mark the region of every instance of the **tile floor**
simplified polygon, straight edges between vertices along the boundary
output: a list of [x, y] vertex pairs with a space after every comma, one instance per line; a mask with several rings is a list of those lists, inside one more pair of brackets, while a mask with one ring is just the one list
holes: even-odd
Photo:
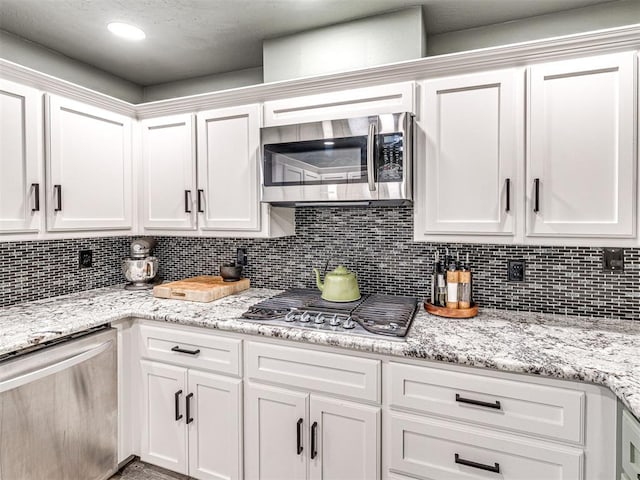
[[119, 472], [110, 478], [110, 480], [187, 480], [192, 477], [189, 477], [147, 464], [138, 460], [136, 460], [126, 466]]

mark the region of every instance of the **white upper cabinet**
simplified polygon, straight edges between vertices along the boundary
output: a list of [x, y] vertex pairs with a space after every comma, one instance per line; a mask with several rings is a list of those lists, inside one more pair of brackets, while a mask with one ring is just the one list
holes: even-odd
[[259, 231], [261, 227], [261, 213], [259, 193], [260, 188], [258, 170], [260, 143], [260, 104], [212, 110], [198, 113], [197, 117], [198, 139], [198, 190], [196, 194], [196, 203], [199, 214], [200, 228], [206, 230], [239, 231]]
[[46, 120], [47, 132], [47, 226], [49, 230], [83, 230], [128, 229], [132, 228], [132, 163], [131, 118], [57, 96], [51, 95], [47, 97], [48, 116]]
[[521, 69], [506, 70], [430, 80], [422, 83], [422, 102], [420, 112], [416, 169], [417, 189], [415, 209], [416, 240], [427, 239], [432, 235], [498, 235], [514, 237], [515, 232], [515, 219], [522, 194], [519, 164], [523, 161], [520, 129], [523, 125], [523, 94], [520, 86], [525, 78]]
[[636, 193], [634, 137], [635, 53], [629, 52], [588, 58], [533, 65], [529, 70], [527, 180], [527, 236], [589, 237], [633, 237], [635, 233], [635, 216]]
[[141, 121], [142, 132], [143, 192], [143, 225], [144, 229], [196, 230], [196, 205], [195, 200], [196, 188], [195, 126], [194, 115], [187, 114]]
[[393, 84], [326, 93], [264, 102], [264, 126], [275, 126], [363, 116], [405, 112], [414, 112], [414, 92], [415, 88], [413, 81]]
[[44, 209], [44, 185], [42, 179], [42, 131], [41, 124], [42, 106], [41, 94], [37, 90], [4, 80], [0, 80], [0, 233], [37, 232], [41, 225], [41, 213]]

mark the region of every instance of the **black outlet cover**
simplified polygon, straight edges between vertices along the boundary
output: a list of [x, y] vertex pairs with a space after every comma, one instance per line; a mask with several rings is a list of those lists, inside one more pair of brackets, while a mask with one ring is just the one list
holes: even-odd
[[525, 278], [525, 260], [508, 260], [508, 280], [516, 282], [524, 282]]
[[603, 248], [603, 270], [606, 271], [619, 272], [624, 271], [624, 250], [617, 248]]
[[242, 248], [237, 248], [236, 263], [237, 265], [241, 265], [246, 266], [248, 263], [247, 252], [247, 248], [244, 248], [240, 247]]
[[79, 267], [82, 268], [87, 268], [92, 267], [92, 250], [81, 250], [79, 253]]

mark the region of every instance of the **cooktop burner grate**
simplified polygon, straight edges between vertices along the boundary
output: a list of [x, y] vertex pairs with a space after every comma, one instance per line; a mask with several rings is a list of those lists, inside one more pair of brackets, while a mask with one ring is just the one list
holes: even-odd
[[246, 319], [257, 321], [274, 321], [279, 324], [295, 325], [299, 327], [344, 333], [385, 335], [398, 338], [405, 336], [418, 309], [419, 298], [385, 295], [364, 295], [358, 301], [341, 303], [327, 301], [321, 298], [320, 293], [313, 289], [291, 289], [258, 303], [242, 315]]

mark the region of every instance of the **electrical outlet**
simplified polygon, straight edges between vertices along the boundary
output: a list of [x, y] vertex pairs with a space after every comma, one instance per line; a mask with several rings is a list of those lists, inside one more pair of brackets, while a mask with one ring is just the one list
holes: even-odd
[[525, 260], [508, 260], [508, 280], [516, 282], [523, 282], [525, 279]]
[[248, 263], [247, 252], [247, 248], [237, 248], [236, 264], [246, 266]]
[[79, 268], [87, 268], [92, 267], [92, 250], [81, 250], [79, 253]]
[[617, 248], [603, 248], [603, 270], [606, 271], [619, 272], [624, 271], [624, 250]]

